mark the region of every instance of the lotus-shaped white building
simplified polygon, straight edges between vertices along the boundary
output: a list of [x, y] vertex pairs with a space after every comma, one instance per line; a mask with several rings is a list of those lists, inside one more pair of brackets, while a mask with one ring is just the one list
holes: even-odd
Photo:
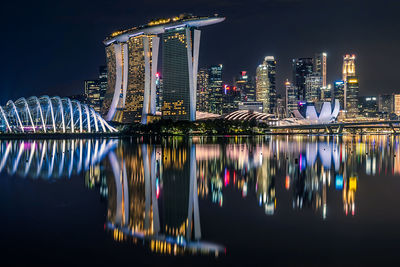
[[43, 96], [39, 97], [33, 96], [26, 99], [22, 98], [15, 101], [8, 101], [5, 106], [0, 106], [0, 132], [7, 133], [108, 133], [117, 132], [117, 130], [111, 126], [96, 112], [85, 104], [81, 104], [79, 101], [66, 98]]
[[339, 115], [340, 107], [340, 103], [338, 99], [335, 99], [334, 105], [332, 108], [331, 102], [324, 102], [319, 113], [317, 111], [314, 105], [308, 105], [306, 106], [305, 115], [303, 111], [303, 114], [298, 110], [293, 111], [295, 118], [299, 120], [303, 123], [312, 124], [323, 124], [330, 123], [336, 120], [337, 116]]

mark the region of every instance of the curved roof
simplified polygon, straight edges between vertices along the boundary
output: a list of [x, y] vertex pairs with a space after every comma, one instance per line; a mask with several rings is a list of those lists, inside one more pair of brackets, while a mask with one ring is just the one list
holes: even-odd
[[117, 130], [109, 125], [100, 115], [91, 108], [85, 104], [81, 104], [79, 101], [66, 98], [43, 96], [39, 97], [33, 96], [26, 99], [22, 98], [15, 101], [9, 100], [5, 106], [0, 106], [0, 132], [15, 133], [99, 133], [101, 132], [106, 133], [117, 132]]
[[273, 118], [275, 116], [271, 114], [262, 113], [253, 111], [245, 110], [238, 110], [236, 111], [235, 111], [226, 115], [225, 118], [225, 119], [229, 120], [233, 120], [248, 121], [252, 119], [261, 120], [268, 120]]
[[161, 19], [154, 21], [149, 22], [148, 24], [120, 31], [116, 31], [106, 38], [103, 43], [107, 46], [115, 42], [125, 42], [131, 37], [143, 34], [160, 34], [171, 28], [187, 26], [192, 27], [200, 27], [214, 24], [219, 23], [225, 20], [225, 17], [221, 17], [217, 16], [213, 17], [206, 17], [184, 16], [181, 15], [180, 17], [169, 18], [165, 19]]

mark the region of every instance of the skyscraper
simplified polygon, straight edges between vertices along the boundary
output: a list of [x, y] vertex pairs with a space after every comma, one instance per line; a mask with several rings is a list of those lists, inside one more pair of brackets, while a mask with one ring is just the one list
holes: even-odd
[[384, 114], [388, 116], [389, 114], [393, 112], [394, 108], [394, 98], [393, 94], [383, 94], [378, 96], [378, 108], [379, 112]]
[[211, 66], [209, 69], [209, 83], [208, 81], [209, 89], [209, 96], [210, 94], [209, 101], [209, 112], [211, 113], [218, 114], [222, 114], [223, 89], [222, 73], [223, 69], [223, 64], [218, 64], [220, 65]]
[[357, 76], [347, 76], [346, 88], [347, 90], [347, 99], [346, 103], [347, 107], [346, 108], [348, 117], [355, 117], [357, 116], [359, 112], [358, 107], [359, 84]]
[[238, 110], [239, 108], [239, 104], [241, 96], [240, 93], [235, 86], [224, 85], [223, 102], [222, 104], [223, 108], [222, 112], [223, 114], [227, 114]]
[[285, 83], [286, 99], [286, 116], [289, 117], [290, 117], [293, 111], [298, 109], [297, 108], [298, 98], [297, 88], [291, 84], [287, 79]]
[[255, 87], [253, 80], [250, 76], [249, 76], [247, 71], [241, 71], [237, 77], [235, 77], [235, 84], [234, 84], [240, 92], [241, 96], [241, 101], [243, 102], [247, 102], [247, 101], [251, 102], [256, 100], [256, 96]]
[[354, 53], [353, 55], [346, 54], [343, 58], [342, 78], [342, 79], [344, 83], [344, 109], [347, 110], [348, 104], [347, 106], [348, 96], [348, 89], [347, 82], [348, 76], [354, 76], [356, 75], [355, 68], [355, 57]]
[[298, 96], [298, 100], [305, 100], [306, 96], [306, 82], [305, 82], [307, 75], [309, 75], [313, 73], [313, 59], [311, 58], [300, 58], [296, 59], [292, 59], [292, 70], [293, 71], [292, 84], [297, 87]]
[[156, 110], [157, 112], [161, 112], [161, 110], [163, 102], [162, 91], [163, 93], [163, 81], [161, 75], [158, 73], [156, 73]]
[[315, 55], [314, 62], [314, 72], [318, 73], [321, 76], [322, 80], [322, 88], [326, 88], [327, 86], [327, 53], [323, 52], [324, 53], [319, 53]]
[[167, 119], [182, 120], [195, 120], [196, 102], [197, 68], [199, 49], [200, 31], [196, 28], [222, 22], [225, 18], [219, 17], [197, 17], [192, 15], [184, 14], [176, 17], [154, 20], [145, 25], [115, 32], [105, 39], [108, 75], [108, 87], [101, 111], [109, 120], [125, 123], [140, 122], [146, 125], [148, 114], [154, 115], [156, 111], [156, 80], [159, 46], [159, 34], [163, 34], [162, 44], [163, 58], [163, 99], [162, 116]]
[[[157, 65], [159, 40], [158, 36], [141, 33], [127, 38], [125, 42], [112, 42], [106, 48], [108, 76], [108, 89], [103, 104], [103, 112], [107, 121], [114, 121], [122, 123], [147, 123], [147, 116], [150, 112], [150, 98], [155, 100], [155, 80], [155, 76]], [[155, 114], [155, 101], [151, 102], [151, 109]]]
[[107, 66], [100, 66], [99, 69], [99, 79], [98, 79], [100, 90], [100, 107], [101, 107], [104, 100], [107, 89]]
[[344, 92], [345, 88], [344, 81], [338, 81], [334, 82], [334, 98], [339, 100], [340, 104], [340, 109], [342, 110], [346, 109], [344, 107]]
[[305, 100], [309, 102], [314, 102], [314, 103], [320, 100], [321, 96], [322, 81], [322, 77], [318, 72], [314, 72], [314, 73], [307, 75], [305, 80], [306, 86], [306, 96]]
[[196, 108], [197, 67], [198, 53], [200, 37], [200, 31], [189, 27], [176, 27], [171, 29], [167, 29], [163, 35], [163, 103], [162, 114], [163, 118], [177, 120], [195, 120]]
[[275, 83], [276, 67], [276, 62], [273, 56], [268, 56], [264, 58], [264, 62], [257, 67], [256, 74], [256, 100], [262, 102], [263, 102], [263, 113], [269, 113], [274, 114], [276, 110], [276, 87]]
[[378, 98], [375, 96], [363, 96], [358, 98], [358, 109], [360, 113], [361, 114], [365, 117], [376, 118], [378, 111]]
[[209, 98], [210, 94], [209, 93], [209, 73], [207, 68], [200, 68], [198, 72], [197, 79], [197, 110], [203, 112], [208, 112], [209, 110]]
[[100, 88], [99, 81], [97, 80], [86, 80], [84, 84], [85, 88], [84, 88], [86, 99], [86, 101], [89, 107], [93, 108], [96, 112], [99, 112], [100, 110]]

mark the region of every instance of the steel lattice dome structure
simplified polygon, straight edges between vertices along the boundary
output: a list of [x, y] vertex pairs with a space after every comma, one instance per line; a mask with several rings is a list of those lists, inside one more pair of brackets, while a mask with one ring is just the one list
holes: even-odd
[[28, 98], [20, 98], [14, 102], [10, 100], [4, 106], [0, 106], [0, 132], [11, 133], [108, 133], [117, 132], [117, 130], [108, 124], [100, 115], [87, 105], [83, 104], [76, 100], [72, 100], [66, 97], [62, 98], [55, 96], [54, 97], [44, 96], [39, 97], [33, 96]]

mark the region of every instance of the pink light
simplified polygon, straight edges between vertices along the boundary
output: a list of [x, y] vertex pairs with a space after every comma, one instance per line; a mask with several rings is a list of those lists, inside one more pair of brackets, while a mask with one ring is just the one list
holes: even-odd
[[225, 169], [224, 182], [226, 188], [228, 184], [229, 186], [230, 179], [229, 175], [230, 176], [229, 170]]

